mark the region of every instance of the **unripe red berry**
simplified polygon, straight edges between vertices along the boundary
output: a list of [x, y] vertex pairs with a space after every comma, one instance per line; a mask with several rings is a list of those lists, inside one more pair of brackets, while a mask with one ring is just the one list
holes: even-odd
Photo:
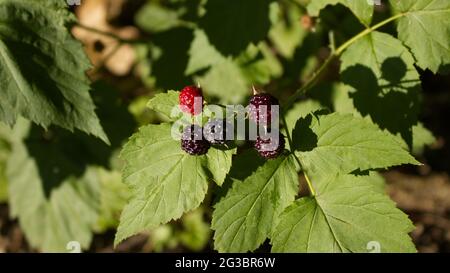
[[[195, 86], [188, 86], [183, 89], [182, 90], [179, 95], [179, 102], [180, 108], [183, 112], [193, 114], [191, 115], [196, 115], [201, 113], [203, 101], [203, 96], [201, 88], [199, 88]], [[196, 97], [199, 102], [200, 105], [195, 105]]]

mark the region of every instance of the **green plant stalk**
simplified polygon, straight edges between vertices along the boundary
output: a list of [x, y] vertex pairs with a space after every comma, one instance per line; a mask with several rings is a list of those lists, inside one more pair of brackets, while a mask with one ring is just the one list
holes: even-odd
[[[290, 152], [293, 156], [303, 172], [303, 174], [307, 182], [308, 188], [310, 192], [313, 197], [317, 194], [316, 193], [309, 178], [306, 173], [301, 162], [299, 156], [298, 158], [294, 151], [291, 151]], [[286, 121], [286, 119], [284, 113], [282, 113], [282, 118], [284, 126], [285, 124], [286, 133], [289, 144], [291, 150], [293, 149], [293, 143], [289, 128], [288, 124]]]
[[[283, 108], [285, 110], [289, 109], [296, 100], [307, 91], [316, 84], [317, 81], [324, 72], [333, 61], [336, 57], [340, 56], [343, 52], [355, 42], [376, 30], [381, 27], [405, 15], [405, 13], [399, 13], [371, 27], [367, 28], [358, 34], [347, 41], [336, 49], [335, 50], [333, 41], [332, 47], [332, 51], [330, 55], [319, 68], [305, 84], [298, 90], [284, 103]], [[312, 196], [315, 196], [316, 194], [311, 181], [304, 170], [303, 166], [300, 160], [295, 153], [291, 151], [291, 155], [292, 154], [302, 170], [310, 192]], [[289, 144], [292, 150], [293, 144], [288, 125], [286, 121], [284, 112], [283, 110], [281, 114], [286, 131]]]
[[406, 15], [406, 13], [399, 13], [371, 27], [367, 28], [340, 46], [334, 51], [330, 55], [319, 68], [306, 83], [291, 96], [285, 103], [283, 108], [288, 109], [292, 106], [299, 97], [305, 93], [315, 85], [317, 81], [320, 77], [327, 69], [334, 59], [334, 58], [339, 56], [349, 47], [355, 42], [367, 35], [371, 33], [381, 27]]

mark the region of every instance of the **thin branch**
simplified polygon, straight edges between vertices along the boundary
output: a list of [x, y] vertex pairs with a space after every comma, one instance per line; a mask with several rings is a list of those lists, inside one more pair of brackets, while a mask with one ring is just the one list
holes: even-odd
[[334, 58], [339, 56], [349, 47], [355, 42], [376, 30], [381, 27], [393, 21], [406, 15], [406, 13], [400, 13], [393, 16], [371, 27], [366, 29], [347, 41], [334, 51], [330, 55], [319, 68], [305, 84], [299, 89], [286, 101], [284, 105], [284, 109], [289, 109], [295, 101], [301, 97], [305, 93], [314, 86], [317, 81], [320, 77], [327, 69], [334, 59]]

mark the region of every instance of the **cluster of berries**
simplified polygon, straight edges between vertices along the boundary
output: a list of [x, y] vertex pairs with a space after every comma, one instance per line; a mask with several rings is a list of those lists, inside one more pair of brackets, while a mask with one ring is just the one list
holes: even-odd
[[[258, 136], [254, 144], [255, 148], [261, 156], [267, 159], [277, 158], [284, 150], [285, 146], [285, 140], [283, 135], [278, 131], [272, 130], [271, 135], [266, 131], [271, 129], [269, 127], [269, 122], [272, 118], [271, 109], [272, 105], [279, 105], [278, 100], [269, 94], [256, 94], [250, 98], [249, 107], [249, 119], [258, 124], [263, 124], [267, 134], [263, 136]], [[203, 128], [198, 125], [193, 124], [185, 128], [182, 134], [181, 141], [181, 148], [190, 155], [199, 155], [206, 154], [211, 145], [226, 145], [226, 128], [233, 128], [226, 120], [213, 119], [206, 123]], [[188, 86], [181, 91], [179, 97], [179, 104], [182, 111], [194, 115], [199, 114], [197, 109], [193, 106], [196, 98], [203, 102], [203, 94], [200, 88], [193, 86]], [[270, 137], [276, 135], [277, 137]]]

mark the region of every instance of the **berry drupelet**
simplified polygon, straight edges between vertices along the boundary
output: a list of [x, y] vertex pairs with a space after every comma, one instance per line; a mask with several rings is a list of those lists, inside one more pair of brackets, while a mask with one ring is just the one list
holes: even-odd
[[256, 94], [251, 97], [249, 104], [249, 119], [256, 123], [265, 124], [270, 124], [272, 117], [271, 109], [273, 105], [279, 105], [279, 101], [274, 97], [269, 94], [263, 94]]
[[203, 131], [201, 127], [197, 125], [190, 125], [184, 129], [181, 139], [181, 148], [187, 153], [191, 155], [202, 155], [207, 153], [210, 147], [210, 143], [207, 140], [203, 138]]
[[281, 155], [285, 148], [285, 142], [284, 135], [277, 131], [272, 134], [269, 134], [263, 138], [259, 136], [257, 138], [254, 145], [255, 148], [261, 156], [267, 159], [271, 159], [276, 158], [280, 155]]
[[[203, 96], [201, 88], [194, 86], [188, 86], [183, 89], [182, 90], [179, 95], [179, 102], [180, 108], [183, 112], [188, 113], [195, 115], [200, 114], [202, 108], [203, 100]], [[196, 97], [197, 99], [200, 103], [201, 104], [196, 107], [195, 106], [195, 102]]]

